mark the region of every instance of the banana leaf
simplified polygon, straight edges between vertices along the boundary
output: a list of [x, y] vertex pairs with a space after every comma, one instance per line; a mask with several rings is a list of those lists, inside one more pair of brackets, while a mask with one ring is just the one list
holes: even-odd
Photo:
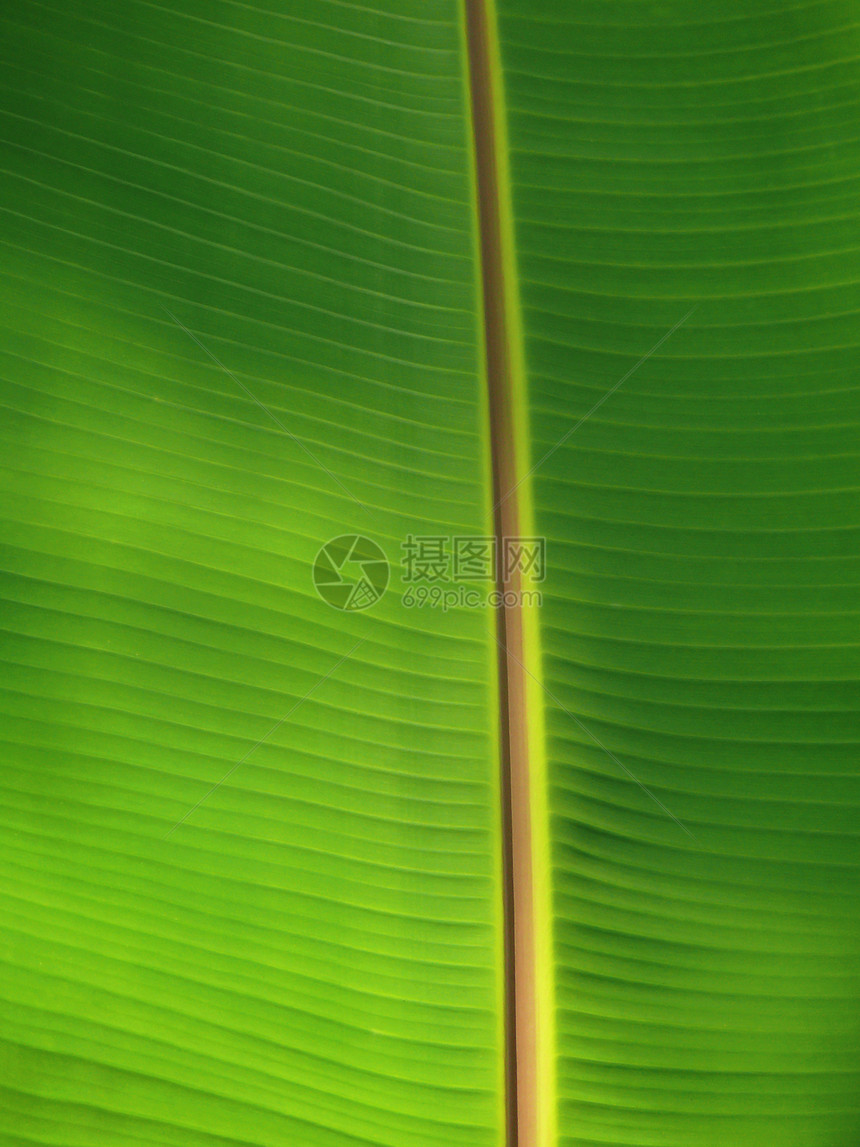
[[[857, 424], [858, 10], [850, 0], [795, 7], [616, 1], [165, 0], [19, 0], [2, 7], [0, 355], [0, 652], [0, 1145], [61, 1147], [852, 1147], [860, 1134], [860, 978]], [[500, 493], [526, 536], [546, 539], [542, 603], [525, 611], [522, 686], [529, 838], [512, 848], [507, 767], [511, 697], [488, 572], [468, 583], [481, 603], [464, 601], [449, 559], [459, 540], [498, 541]], [[504, 296], [509, 436], [499, 433], [487, 297]], [[498, 228], [486, 241], [486, 141], [492, 157]], [[488, 76], [475, 72], [473, 16], [486, 20]], [[512, 1018], [519, 998], [533, 999], [533, 1043]], [[517, 912], [534, 950], [512, 945]], [[485, 81], [491, 117], [482, 120], [474, 89]], [[511, 890], [527, 871], [528, 911]]]

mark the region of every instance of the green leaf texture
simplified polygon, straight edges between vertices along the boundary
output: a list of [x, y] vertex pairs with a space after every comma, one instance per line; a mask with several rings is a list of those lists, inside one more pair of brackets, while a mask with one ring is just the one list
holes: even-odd
[[[29, 0], [2, 8], [2, 527], [2, 938], [0, 1143], [73, 1147], [340, 1147], [498, 1144], [502, 1125], [502, 966], [496, 671], [491, 610], [445, 615], [401, 608], [398, 545], [407, 534], [489, 533], [488, 445], [478, 323], [472, 179], [459, 13], [454, 4], [395, 0], [375, 8], [329, 2]], [[319, 547], [341, 534], [364, 534], [382, 545], [393, 565], [389, 594], [369, 612], [334, 610], [315, 594], [310, 573]]]
[[[18, 0], [0, 11], [0, 299], [0, 579], [3, 673], [0, 683], [0, 1143], [5, 1147], [494, 1147], [504, 1142], [502, 888], [495, 620], [491, 610], [405, 608], [400, 545], [410, 535], [488, 535], [493, 525], [463, 10], [454, 0], [122, 0]], [[520, 303], [532, 475], [523, 490], [549, 553], [539, 625], [548, 783], [551, 907], [551, 1025], [557, 1079], [541, 1078], [541, 1105], [555, 1114], [542, 1147], [855, 1147], [860, 1135], [860, 934], [857, 385], [860, 38], [856, 0], [705, 7], [690, 0], [497, 0], [514, 256], [508, 268]], [[392, 562], [388, 593], [368, 611], [334, 610], [310, 580], [319, 549], [342, 534], [371, 538]]]
[[858, 823], [858, 434], [858, 9], [856, 3], [702, 5], [686, 0], [660, 4], [499, 0], [516, 232], [535, 462], [625, 379], [540, 467], [534, 478], [537, 529], [548, 536], [549, 574], [541, 620], [547, 711], [557, 1001], [558, 1141], [568, 1147], [849, 1147], [860, 1138]]

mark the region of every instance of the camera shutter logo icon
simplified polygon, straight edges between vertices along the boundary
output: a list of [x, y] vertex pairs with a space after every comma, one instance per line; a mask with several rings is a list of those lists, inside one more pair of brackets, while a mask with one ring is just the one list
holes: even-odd
[[334, 608], [346, 611], [357, 611], [370, 607], [382, 597], [388, 585], [390, 573], [389, 563], [384, 553], [377, 543], [360, 535], [342, 535], [327, 542], [316, 555], [313, 568], [313, 582], [320, 597]]

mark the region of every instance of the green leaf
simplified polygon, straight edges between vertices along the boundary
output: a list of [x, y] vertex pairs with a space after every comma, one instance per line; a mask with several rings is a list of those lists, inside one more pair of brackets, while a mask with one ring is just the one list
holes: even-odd
[[548, 581], [540, 617], [547, 728], [556, 1019], [558, 1143], [673, 1147], [832, 1147], [857, 1141], [859, 1129], [858, 725], [857, 311], [858, 51], [856, 4], [833, 3], [796, 9], [734, 3], [709, 11], [688, 2], [656, 6], [499, 0], [514, 216], [534, 462], [549, 453], [533, 477], [536, 530], [548, 538]]
[[313, 588], [314, 557], [331, 539], [359, 534], [382, 546], [396, 573], [405, 536], [491, 532], [485, 397], [480, 373], [470, 169], [459, 19], [454, 5], [392, 4], [390, 13], [313, 3], [267, 11], [212, 1], [163, 6], [133, 3], [23, 4], [4, 12], [3, 543], [4, 648], [2, 814], [4, 1144], [415, 1144], [498, 1144], [503, 1120], [501, 885], [495, 647], [492, 611], [405, 610], [399, 576], [371, 611], [333, 609]]
[[[517, 1089], [521, 1147], [850, 1147], [860, 1131], [857, 707], [857, 94], [860, 83], [856, 4], [837, 0], [806, 6], [599, 3], [301, 0], [259, 6], [235, 0], [25, 0], [2, 11], [0, 359], [0, 594], [3, 598], [0, 799], [0, 1145], [57, 1147], [509, 1147]], [[489, 537], [496, 530], [494, 480], [520, 533], [548, 539], [542, 607], [507, 615], [526, 635], [502, 696], [496, 610], [415, 602], [408, 557], [415, 538]], [[466, 15], [489, 19], [490, 74], [475, 69]], [[510, 834], [504, 815], [509, 754], [525, 820], [527, 835]], [[486, 300], [501, 299], [504, 322], [494, 334]]]

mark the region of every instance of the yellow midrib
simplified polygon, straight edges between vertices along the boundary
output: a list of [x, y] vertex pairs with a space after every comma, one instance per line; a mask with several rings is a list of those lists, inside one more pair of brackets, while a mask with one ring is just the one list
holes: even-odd
[[[506, 899], [506, 997], [512, 1010], [505, 1025], [508, 1090], [508, 1147], [556, 1147], [555, 1025], [548, 800], [539, 633], [536, 610], [517, 607], [501, 611], [499, 630], [499, 677], [502, 691], [501, 763]], [[493, 475], [494, 525], [497, 535], [536, 535], [530, 481], [522, 479], [530, 471], [527, 384], [516, 261], [502, 67], [494, 0], [463, 0], [470, 84], [485, 358]]]

